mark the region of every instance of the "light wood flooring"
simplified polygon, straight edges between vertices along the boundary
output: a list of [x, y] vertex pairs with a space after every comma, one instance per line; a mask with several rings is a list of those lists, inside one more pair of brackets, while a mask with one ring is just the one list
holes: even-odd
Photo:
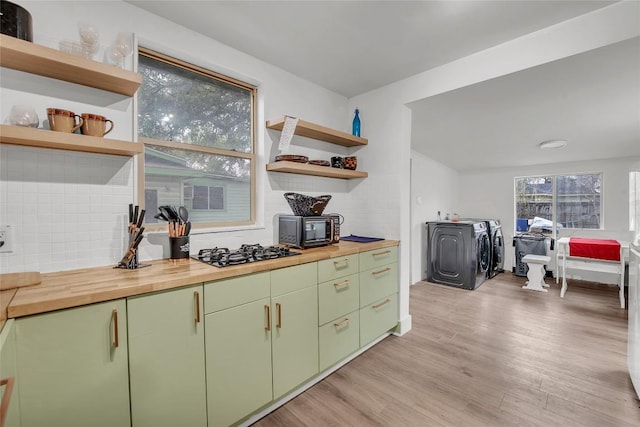
[[627, 311], [619, 308], [617, 288], [575, 283], [570, 285], [564, 299], [559, 298], [559, 287], [549, 277], [550, 293], [543, 293], [520, 289], [526, 279], [506, 272], [485, 283], [474, 292], [423, 282], [411, 287], [410, 311], [413, 329], [403, 337], [390, 336], [313, 387], [256, 423], [258, 427], [281, 426], [596, 426], [640, 426], [640, 405], [628, 376], [626, 355], [627, 335]]

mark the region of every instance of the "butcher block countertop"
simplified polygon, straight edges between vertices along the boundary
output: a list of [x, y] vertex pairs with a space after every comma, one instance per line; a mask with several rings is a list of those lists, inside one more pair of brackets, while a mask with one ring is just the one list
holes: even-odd
[[18, 289], [7, 307], [6, 317], [11, 318], [47, 312], [117, 299], [199, 283], [217, 280], [296, 265], [388, 247], [396, 246], [400, 243], [395, 240], [384, 240], [370, 243], [358, 243], [343, 241], [338, 244], [319, 248], [297, 250], [301, 255], [220, 268], [193, 259], [173, 261], [167, 259], [141, 262], [151, 266], [135, 270], [115, 269], [111, 266], [99, 267], [43, 274], [41, 284]]

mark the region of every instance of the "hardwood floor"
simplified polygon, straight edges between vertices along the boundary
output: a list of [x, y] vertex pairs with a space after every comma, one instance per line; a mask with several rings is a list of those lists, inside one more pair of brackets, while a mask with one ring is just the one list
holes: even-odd
[[391, 336], [285, 405], [254, 424], [259, 427], [282, 426], [640, 426], [640, 405], [628, 376], [626, 355], [627, 335], [627, 311], [619, 308], [617, 288], [571, 283], [564, 299], [559, 298], [559, 287], [549, 277], [550, 293], [543, 293], [520, 289], [526, 279], [505, 273], [485, 283], [474, 292], [423, 282], [412, 286], [410, 305], [413, 329], [403, 337]]

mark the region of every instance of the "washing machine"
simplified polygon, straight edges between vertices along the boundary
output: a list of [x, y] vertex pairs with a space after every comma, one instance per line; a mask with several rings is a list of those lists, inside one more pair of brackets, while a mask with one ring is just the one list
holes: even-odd
[[487, 272], [490, 266], [490, 260], [491, 246], [486, 221], [438, 221], [426, 223], [427, 244], [426, 257], [426, 273], [427, 281], [472, 290], [480, 286], [487, 279]]
[[505, 252], [504, 241], [504, 236], [502, 230], [500, 221], [496, 219], [465, 218], [464, 221], [484, 222], [486, 223], [490, 242], [490, 263], [487, 272], [487, 278], [489, 279], [494, 277], [499, 273], [504, 272], [504, 256]]

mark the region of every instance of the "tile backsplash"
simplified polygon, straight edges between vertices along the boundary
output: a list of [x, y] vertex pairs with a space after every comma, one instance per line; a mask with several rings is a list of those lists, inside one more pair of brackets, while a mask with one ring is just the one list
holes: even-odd
[[108, 264], [122, 254], [125, 238], [128, 204], [133, 201], [133, 160], [128, 157], [5, 145], [0, 146], [0, 225], [8, 225], [12, 227], [13, 253], [0, 253], [0, 269], [2, 273], [26, 271], [48, 272]]

